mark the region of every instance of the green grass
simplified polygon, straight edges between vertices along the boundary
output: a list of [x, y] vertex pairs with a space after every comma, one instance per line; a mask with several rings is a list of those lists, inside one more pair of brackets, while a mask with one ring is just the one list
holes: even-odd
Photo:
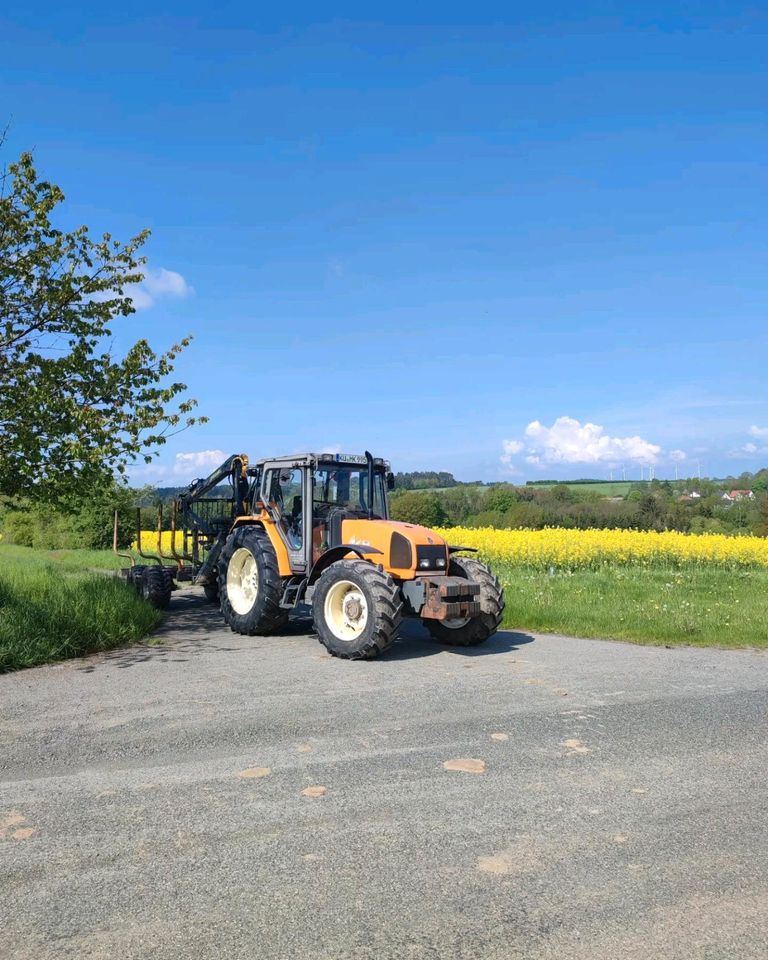
[[[637, 642], [645, 644], [768, 648], [768, 570], [731, 570], [701, 565], [684, 569], [608, 567], [595, 571], [548, 574], [510, 565], [495, 567], [505, 586], [507, 605], [504, 623], [506, 627]], [[156, 626], [162, 616], [121, 581], [88, 571], [119, 567], [122, 562], [108, 551], [40, 551], [0, 544], [0, 672], [64, 659], [137, 641]]]
[[548, 574], [521, 568], [496, 569], [504, 584], [507, 603], [504, 626], [588, 637], [624, 640], [645, 644], [707, 646], [730, 648], [768, 648], [768, 570], [735, 571], [701, 566], [683, 570], [660, 568], [626, 568], [608, 567], [598, 571]]
[[462, 483], [457, 485], [445, 487], [435, 487], [411, 488], [406, 491], [408, 492], [421, 493], [443, 493], [451, 490], [458, 489], [466, 490], [483, 489], [487, 488], [487, 485], [483, 483], [466, 484]]
[[139, 597], [132, 587], [116, 578], [88, 572], [92, 568], [111, 569], [116, 558], [107, 552], [89, 551], [37, 551], [22, 547], [0, 546], [0, 672], [24, 668], [108, 649], [139, 640], [160, 622], [161, 614]]
[[[582, 491], [591, 491], [602, 496], [621, 496], [626, 497], [633, 485], [641, 481], [609, 481], [589, 483], [570, 482], [561, 484], [547, 483], [533, 484], [527, 489], [551, 489], [556, 486], [566, 486], [572, 489]], [[425, 493], [443, 493], [453, 489], [488, 489], [487, 484], [462, 484], [456, 487], [436, 487], [416, 488], [408, 492]], [[643, 481], [645, 485], [649, 481]]]
[[[551, 489], [557, 486], [566, 486], [571, 489], [582, 491], [593, 492], [602, 496], [619, 496], [626, 497], [632, 487], [636, 483], [640, 483], [639, 479], [638, 481], [611, 481], [588, 483], [571, 482], [560, 484], [534, 484], [528, 489]], [[647, 480], [642, 482], [647, 485]]]
[[128, 561], [117, 556], [112, 551], [79, 549], [73, 550], [40, 550], [26, 547], [0, 543], [0, 571], [8, 565], [39, 568], [44, 567], [51, 567], [67, 572], [85, 572], [93, 570], [114, 570], [128, 566]]

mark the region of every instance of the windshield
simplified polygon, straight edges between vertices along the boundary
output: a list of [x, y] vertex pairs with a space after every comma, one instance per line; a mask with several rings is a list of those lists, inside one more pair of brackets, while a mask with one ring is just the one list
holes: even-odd
[[[314, 485], [313, 500], [316, 505], [328, 504], [368, 516], [368, 472], [366, 466], [356, 466], [331, 465], [318, 468], [314, 473]], [[375, 471], [374, 478], [373, 519], [386, 519], [386, 497], [383, 472]]]

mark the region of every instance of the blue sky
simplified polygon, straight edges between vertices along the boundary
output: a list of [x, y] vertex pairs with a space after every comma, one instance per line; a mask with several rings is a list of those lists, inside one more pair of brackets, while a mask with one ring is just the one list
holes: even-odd
[[219, 451], [266, 455], [307, 448], [371, 449], [401, 469], [448, 469], [463, 479], [605, 476], [690, 472], [723, 475], [768, 464], [766, 281], [766, 77], [768, 14], [764, 6], [738, 2], [318, 5], [184, 4], [69, 5], [4, 3], [0, 16], [0, 118], [12, 120], [4, 158], [33, 147], [39, 170], [66, 190], [65, 219], [125, 238], [149, 225], [150, 281], [136, 299], [141, 309], [119, 328], [118, 344], [147, 335], [159, 348], [190, 332], [196, 339], [176, 368], [211, 422], [173, 439], [150, 470], [134, 470], [136, 481], [178, 482], [205, 472]]

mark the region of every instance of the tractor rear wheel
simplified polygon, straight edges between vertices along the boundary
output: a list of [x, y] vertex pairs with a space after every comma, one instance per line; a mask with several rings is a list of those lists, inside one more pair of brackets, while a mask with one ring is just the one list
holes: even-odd
[[280, 607], [283, 585], [279, 572], [276, 554], [267, 534], [263, 528], [249, 525], [238, 528], [228, 539], [223, 548], [218, 564], [218, 584], [221, 609], [226, 622], [234, 632], [246, 635], [267, 635], [280, 629], [288, 621], [288, 612]]
[[503, 590], [497, 578], [487, 566], [474, 558], [460, 557], [452, 557], [449, 566], [449, 575], [463, 578], [479, 584], [481, 589], [480, 596], [481, 612], [477, 617], [452, 620], [437, 620], [427, 619], [423, 621], [433, 639], [447, 645], [460, 646], [473, 646], [484, 642], [497, 631], [502, 619], [505, 604]]
[[394, 642], [402, 617], [402, 603], [397, 585], [390, 576], [367, 561], [341, 560], [332, 564], [320, 575], [312, 599], [314, 626], [318, 638], [332, 656], [348, 659], [371, 659], [379, 655]]
[[142, 597], [158, 609], [166, 609], [170, 602], [173, 583], [172, 575], [167, 574], [164, 568], [159, 566], [147, 566], [142, 572], [141, 576], [140, 589]]

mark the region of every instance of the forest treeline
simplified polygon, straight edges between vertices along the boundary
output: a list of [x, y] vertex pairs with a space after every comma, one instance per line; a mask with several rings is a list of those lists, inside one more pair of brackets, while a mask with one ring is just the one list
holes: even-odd
[[[552, 486], [499, 484], [490, 486], [458, 485], [442, 490], [421, 491], [399, 487], [391, 494], [391, 513], [394, 519], [431, 526], [491, 527], [501, 529], [559, 527], [580, 529], [607, 528], [654, 530], [674, 530], [693, 533], [768, 534], [768, 469], [724, 481], [694, 480], [672, 482], [655, 480], [631, 485], [624, 496], [607, 496], [586, 486], [559, 484]], [[734, 490], [752, 491], [753, 496], [729, 501], [722, 496]]]

